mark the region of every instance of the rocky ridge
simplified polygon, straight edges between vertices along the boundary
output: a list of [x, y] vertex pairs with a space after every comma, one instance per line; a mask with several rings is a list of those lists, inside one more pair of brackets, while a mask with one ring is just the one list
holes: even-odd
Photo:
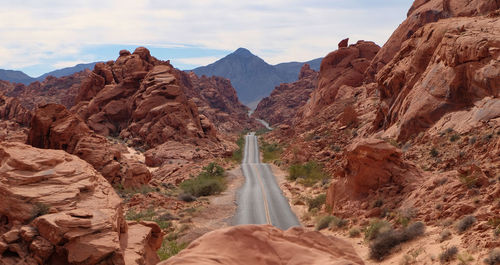
[[37, 106], [52, 103], [63, 104], [66, 108], [70, 108], [74, 105], [74, 101], [82, 82], [87, 78], [90, 73], [89, 69], [66, 76], [60, 77], [48, 76], [42, 81], [36, 81], [26, 85], [19, 83], [12, 83], [5, 81], [0, 81], [0, 91], [4, 93], [7, 96], [15, 98], [20, 101], [20, 104], [24, 107], [30, 110], [34, 110]]
[[318, 72], [312, 70], [308, 64], [304, 64], [299, 74], [297, 82], [291, 83], [284, 83], [274, 89], [270, 96], [261, 100], [258, 105], [253, 114], [253, 117], [259, 118], [269, 122], [271, 126], [282, 125], [280, 124], [291, 125], [296, 115], [299, 108], [306, 104], [307, 101], [310, 97], [311, 92], [316, 88], [318, 81]]

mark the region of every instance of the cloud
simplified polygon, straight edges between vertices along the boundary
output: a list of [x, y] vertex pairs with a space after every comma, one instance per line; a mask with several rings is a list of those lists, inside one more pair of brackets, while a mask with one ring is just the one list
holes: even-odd
[[[233, 50], [239, 47], [246, 47], [272, 64], [287, 61], [302, 61], [323, 56], [335, 48], [338, 41], [349, 36], [353, 42], [359, 39], [372, 40], [381, 45], [386, 41], [390, 34], [404, 19], [412, 0], [263, 0], [244, 1], [224, 0], [109, 0], [78, 0], [72, 1], [50, 0], [44, 1], [26, 0], [21, 2], [17, 1], [3, 1], [0, 12], [0, 68], [25, 68], [35, 65], [45, 65], [49, 68], [59, 62], [80, 61], [84, 58], [96, 58], [88, 47], [97, 47], [105, 45], [143, 45], [168, 48], [185, 48], [188, 53], [193, 46], [202, 49]], [[177, 54], [175, 58], [181, 62], [192, 55], [188, 54]], [[107, 59], [115, 59], [117, 51], [114, 51]], [[220, 56], [209, 54], [198, 58]], [[197, 63], [204, 62], [201, 58]]]

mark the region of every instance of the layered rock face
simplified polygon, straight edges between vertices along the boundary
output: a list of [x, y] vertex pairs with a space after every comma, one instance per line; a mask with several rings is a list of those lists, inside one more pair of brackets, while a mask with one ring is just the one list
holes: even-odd
[[298, 109], [305, 105], [308, 100], [309, 100], [311, 92], [317, 87], [318, 81], [318, 72], [312, 70], [308, 64], [305, 64], [300, 71], [298, 81], [293, 83], [284, 83], [274, 89], [270, 96], [261, 100], [253, 114], [254, 117], [265, 120], [273, 126], [282, 124], [291, 125], [297, 113]]
[[[160, 61], [150, 55], [149, 50], [141, 47], [136, 49], [133, 54], [127, 51], [120, 51], [120, 57], [115, 61], [96, 64], [95, 69], [81, 87], [76, 100], [77, 104], [71, 110], [85, 120], [89, 127], [97, 133], [104, 136], [117, 136], [133, 146], [141, 146], [145, 149], [150, 149], [147, 161], [148, 165], [157, 166], [168, 160], [182, 159], [186, 153], [210, 150], [196, 154], [196, 156], [206, 155], [210, 157], [222, 156], [229, 153], [232, 146], [217, 136], [217, 129], [232, 131], [240, 129], [246, 124], [252, 124], [246, 114], [246, 109], [237, 99], [234, 89], [226, 79], [197, 77], [193, 74], [187, 74], [176, 69], [167, 61]], [[181, 144], [183, 151], [173, 153], [169, 143]]]
[[75, 155], [88, 162], [97, 170], [112, 184], [120, 184], [126, 187], [138, 187], [148, 183], [152, 176], [146, 166], [138, 161], [131, 160], [124, 157], [119, 147], [111, 143], [104, 137], [96, 134], [79, 118], [75, 115], [69, 112], [64, 106], [55, 104], [50, 104], [39, 107], [35, 112], [32, 120], [27, 143], [35, 147], [42, 148], [59, 149]]
[[[162, 238], [161, 230], [156, 223], [131, 223], [129, 227], [124, 220], [120, 199], [109, 184], [93, 167], [77, 157], [63, 151], [38, 149], [19, 143], [10, 143], [2, 142], [0, 146], [0, 194], [3, 200], [0, 206], [0, 259], [3, 264], [154, 264], [159, 261], [154, 251], [160, 247]], [[142, 245], [134, 242], [143, 238]]]
[[364, 80], [364, 73], [371, 61], [381, 48], [372, 42], [360, 41], [355, 44], [347, 47], [341, 47], [337, 50], [327, 55], [322, 61], [319, 76], [318, 86], [311, 95], [311, 99], [304, 107], [302, 111], [302, 115], [305, 119], [316, 114], [334, 102], [340, 88], [345, 85], [355, 87], [362, 85]]
[[[353, 264], [364, 264], [349, 243], [333, 237], [323, 235], [318, 232], [310, 232], [298, 227], [283, 231], [268, 225], [246, 225], [222, 229], [208, 233], [191, 243], [186, 249], [176, 256], [160, 264], [166, 265], [171, 264], [225, 264], [229, 265], [248, 264]], [[230, 241], [231, 247], [227, 247]]]
[[0, 93], [0, 119], [15, 122], [21, 125], [28, 126], [31, 121], [31, 117], [32, 113], [28, 110], [22, 106], [18, 100], [14, 98], [6, 96]]
[[408, 39], [420, 28], [427, 24], [435, 22], [444, 19], [454, 17], [469, 17], [482, 15], [486, 15], [500, 7], [500, 3], [496, 0], [474, 0], [470, 1], [460, 0], [416, 0], [408, 11], [407, 18], [395, 31], [373, 60], [367, 72], [366, 80], [374, 81], [374, 77], [385, 65], [391, 61], [401, 48], [403, 43]]
[[194, 91], [189, 95], [198, 107], [200, 113], [209, 118], [214, 124], [218, 131], [223, 132], [235, 132], [257, 126], [253, 119], [249, 119], [247, 114], [249, 109], [240, 102], [235, 90], [228, 79], [215, 76], [209, 77], [203, 76], [199, 77], [191, 72], [182, 80], [189, 81], [184, 83], [188, 87], [192, 87]]
[[382, 104], [379, 109], [379, 116], [375, 122], [375, 127], [386, 129], [394, 125], [395, 135], [399, 140], [406, 141], [413, 135], [430, 128], [447, 113], [470, 108], [485, 98], [483, 115], [479, 115], [476, 121], [486, 121], [500, 115], [497, 105], [500, 101], [498, 100], [500, 83], [500, 36], [498, 32], [500, 21], [499, 17], [479, 17], [477, 18], [455, 18], [443, 20], [423, 27], [415, 32], [410, 39], [403, 44], [401, 49], [392, 60], [377, 75], [377, 81], [380, 88]]
[[410, 191], [413, 187], [412, 183], [415, 183], [416, 179], [420, 178], [421, 174], [417, 168], [403, 159], [401, 150], [382, 140], [376, 139], [362, 139], [349, 145], [341, 158], [341, 162], [336, 169], [334, 175], [334, 179], [327, 192], [327, 202], [337, 214], [341, 213], [345, 216], [351, 216], [359, 208], [349, 204], [354, 200], [363, 200], [371, 194], [387, 191], [387, 197], [401, 194], [403, 189]]
[[70, 109], [75, 104], [74, 100], [83, 81], [89, 76], [90, 72], [88, 69], [84, 71], [78, 72], [71, 75], [60, 77], [49, 76], [42, 82], [37, 81], [30, 84], [31, 85], [26, 85], [18, 83], [14, 84], [4, 81], [0, 81], [0, 90], [10, 97], [14, 97], [20, 101], [21, 105], [30, 110], [34, 110], [38, 105], [42, 105], [50, 103], [54, 103], [61, 104]]

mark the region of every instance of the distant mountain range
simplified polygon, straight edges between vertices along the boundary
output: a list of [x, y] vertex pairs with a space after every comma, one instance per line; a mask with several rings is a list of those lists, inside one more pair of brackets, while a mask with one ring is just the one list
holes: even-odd
[[264, 60], [253, 54], [248, 50], [244, 48], [239, 48], [234, 52], [219, 60], [206, 66], [196, 68], [192, 70], [198, 75], [215, 76], [221, 76], [230, 79], [237, 92], [239, 98], [243, 103], [252, 108], [256, 106], [261, 99], [269, 95], [276, 86], [282, 83], [288, 83], [296, 81], [302, 65], [306, 63], [310, 64], [311, 68], [317, 71], [319, 70], [322, 58], [315, 59], [307, 62], [292, 62], [273, 65], [268, 64]]
[[26, 85], [36, 81], [43, 81], [46, 77], [50, 75], [56, 77], [60, 77], [69, 75], [88, 69], [92, 70], [97, 62], [85, 64], [79, 64], [75, 66], [60, 69], [49, 72], [38, 77], [32, 77], [28, 75], [21, 71], [11, 70], [6, 70], [0, 69], [0, 80], [4, 80], [17, 83], [22, 83]]
[[[282, 83], [290, 83], [298, 80], [298, 75], [303, 64], [308, 63], [312, 69], [319, 71], [322, 58], [318, 58], [307, 62], [294, 62], [282, 63], [275, 65], [271, 65], [244, 48], [239, 48], [234, 52], [219, 60], [209, 65], [196, 68], [192, 70], [198, 75], [215, 76], [221, 76], [230, 79], [237, 92], [239, 100], [251, 108], [255, 108], [260, 100], [270, 94], [275, 87]], [[56, 70], [42, 75], [38, 77], [32, 77], [20, 71], [0, 69], [0, 80], [4, 80], [17, 83], [29, 84], [36, 81], [43, 81], [47, 76], [51, 75], [57, 77], [67, 76], [86, 69], [93, 69], [97, 62], [85, 64], [79, 64], [75, 66]]]

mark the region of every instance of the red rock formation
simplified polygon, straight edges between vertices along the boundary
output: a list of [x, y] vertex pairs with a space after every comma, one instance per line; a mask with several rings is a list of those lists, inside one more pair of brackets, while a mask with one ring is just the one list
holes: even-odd
[[5, 143], [0, 143], [0, 194], [3, 200], [0, 206], [0, 260], [6, 264], [125, 264], [156, 264], [159, 260], [155, 252], [161, 246], [162, 234], [157, 224], [152, 222], [136, 223], [127, 224], [124, 219], [120, 199], [106, 180], [86, 162], [63, 151], [38, 149], [19, 143]]
[[[227, 155], [233, 146], [217, 136], [217, 129], [224, 131], [242, 130], [244, 126], [253, 124], [246, 114], [247, 109], [238, 100], [234, 89], [226, 79], [198, 77], [191, 73], [187, 74], [176, 69], [167, 61], [160, 61], [150, 55], [146, 48], [138, 48], [132, 54], [122, 50], [116, 62], [98, 63], [89, 78], [83, 84], [76, 99], [77, 103], [71, 111], [78, 114], [92, 130], [104, 136], [113, 135], [118, 136], [131, 145], [151, 150], [146, 161], [151, 165], [157, 166], [168, 160], [175, 160], [190, 150], [205, 150], [203, 158]], [[171, 148], [166, 145], [167, 142], [178, 142], [184, 147], [181, 153], [170, 153]]]
[[347, 39], [343, 39], [340, 43], [339, 41], [338, 48], [341, 49], [339, 48], [344, 48], [348, 47], [348, 44], [349, 38], [345, 38]]
[[182, 79], [188, 81], [184, 84], [188, 87], [192, 87], [194, 91], [188, 95], [195, 103], [198, 107], [200, 113], [204, 115], [214, 124], [218, 131], [223, 132], [237, 132], [249, 128], [254, 128], [256, 124], [253, 119], [249, 119], [247, 114], [249, 109], [240, 102], [237, 96], [236, 91], [232, 86], [230, 80], [218, 76], [209, 77], [204, 76], [198, 77], [192, 72], [190, 72], [187, 77]]
[[291, 125], [297, 113], [298, 109], [306, 104], [310, 97], [311, 92], [316, 88], [318, 80], [318, 73], [311, 69], [309, 65], [305, 64], [302, 68], [299, 74], [299, 80], [296, 82], [288, 84], [282, 84], [274, 89], [270, 96], [263, 99], [258, 105], [253, 115], [254, 117], [262, 119], [268, 122], [273, 126], [281, 124], [286, 124]]
[[[158, 263], [162, 265], [177, 264], [187, 265], [192, 264], [202, 265], [217, 264], [237, 265], [251, 264], [364, 264], [351, 246], [344, 241], [330, 236], [326, 236], [318, 232], [310, 232], [298, 227], [283, 231], [269, 225], [245, 225], [221, 229], [208, 233], [191, 243], [186, 249], [176, 256], [164, 262]], [[229, 242], [232, 247], [227, 247]]]
[[8, 97], [0, 93], [0, 119], [12, 121], [25, 126], [29, 125], [31, 120], [31, 112], [23, 107], [18, 100], [14, 98]]
[[388, 186], [396, 186], [398, 192], [405, 187], [409, 190], [409, 184], [415, 181], [420, 175], [416, 167], [403, 161], [401, 151], [383, 140], [373, 139], [363, 139], [348, 146], [343, 155], [342, 160], [334, 175], [334, 179], [327, 192], [327, 204], [332, 206], [333, 212], [348, 208], [346, 201], [363, 199], [370, 193]]
[[375, 74], [379, 71], [388, 63], [389, 63], [402, 47], [402, 44], [423, 26], [427, 24], [435, 22], [439, 20], [454, 17], [475, 16], [488, 14], [496, 9], [500, 8], [500, 3], [496, 0], [474, 0], [470, 1], [462, 0], [416, 0], [408, 12], [407, 18], [395, 31], [373, 60], [367, 72], [367, 80], [373, 81]]
[[322, 60], [319, 77], [318, 86], [311, 95], [311, 100], [303, 107], [303, 117], [307, 118], [317, 114], [321, 110], [334, 102], [334, 100], [340, 87], [345, 85], [355, 87], [362, 85], [364, 80], [364, 73], [370, 62], [380, 49], [375, 43], [371, 42], [360, 41], [346, 48], [342, 48], [329, 54]]
[[474, 18], [455, 18], [443, 20], [423, 27], [416, 31], [409, 40], [405, 42], [392, 61], [377, 74], [377, 81], [380, 87], [382, 103], [379, 109], [378, 117], [375, 121], [375, 127], [387, 129], [391, 126], [396, 126], [395, 131], [396, 136], [399, 140], [406, 141], [409, 137], [429, 128], [447, 113], [470, 108], [477, 102], [487, 97], [491, 97], [489, 105], [493, 107], [498, 101], [500, 82], [500, 36], [497, 30], [500, 26], [500, 20], [496, 17], [478, 17]]
[[35, 109], [38, 105], [42, 105], [52, 103], [62, 104], [68, 108], [72, 107], [79, 88], [84, 79], [86, 79], [90, 73], [89, 69], [70, 75], [58, 78], [49, 75], [43, 82], [36, 81], [27, 86], [20, 84], [14, 84], [4, 81], [0, 81], [0, 91], [3, 91], [7, 96], [14, 97], [21, 103], [21, 105], [30, 110]]
[[72, 154], [76, 155], [89, 163], [105, 177], [112, 184], [121, 184], [126, 187], [137, 187], [148, 183], [151, 178], [151, 174], [146, 166], [136, 161], [127, 159], [121, 155], [121, 150], [112, 144], [104, 137], [96, 134], [80, 119], [75, 115], [69, 112], [64, 106], [55, 104], [48, 104], [37, 109], [33, 117], [27, 143], [33, 146], [40, 148], [60, 149]]

